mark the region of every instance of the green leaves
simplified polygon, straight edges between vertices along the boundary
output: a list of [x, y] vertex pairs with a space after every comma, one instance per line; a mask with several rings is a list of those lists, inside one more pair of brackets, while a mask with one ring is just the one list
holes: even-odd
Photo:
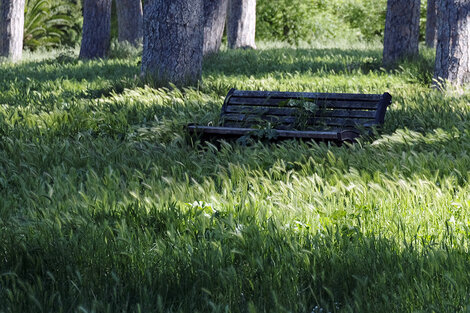
[[40, 47], [56, 47], [63, 43], [66, 38], [76, 30], [77, 19], [71, 13], [78, 9], [77, 6], [68, 1], [59, 2], [52, 0], [26, 0], [25, 11], [24, 40], [24, 47], [34, 50]]
[[324, 40], [333, 38], [340, 39], [373, 41], [382, 37], [385, 22], [386, 0], [335, 0], [331, 1], [319, 0], [259, 0], [257, 4], [257, 35], [258, 39], [283, 41], [293, 44], [298, 44], [303, 41]]

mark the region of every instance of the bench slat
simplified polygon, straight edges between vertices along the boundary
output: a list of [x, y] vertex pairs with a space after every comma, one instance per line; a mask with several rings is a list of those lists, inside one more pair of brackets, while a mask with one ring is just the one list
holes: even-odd
[[[352, 130], [341, 130], [319, 131], [302, 131], [282, 130], [277, 129], [273, 130], [278, 138], [293, 138], [314, 139], [329, 140], [348, 141], [352, 141], [359, 136], [359, 132]], [[260, 131], [260, 129], [236, 127], [201, 126], [193, 125], [189, 125], [188, 130], [193, 133], [202, 134], [227, 135], [238, 136], [253, 134]]]
[[[264, 115], [294, 116], [297, 116], [299, 113], [299, 109], [295, 107], [285, 107], [287, 108], [268, 107], [236, 106], [230, 106], [230, 105], [226, 107], [225, 114], [232, 113], [251, 114], [255, 116]], [[307, 111], [300, 113], [307, 116], [324, 117], [332, 117], [355, 118], [360, 118], [375, 119], [375, 111], [344, 110], [324, 110], [320, 109], [314, 113]]]
[[[237, 127], [227, 127], [205, 126], [196, 126], [192, 125], [187, 127], [194, 132], [210, 134], [233, 135], [238, 135], [240, 136], [258, 132], [260, 131], [260, 129]], [[338, 140], [338, 131], [303, 131], [281, 130], [274, 130], [279, 137], [302, 138], [315, 138], [333, 140]]]
[[375, 124], [375, 119], [340, 118], [329, 118], [325, 117], [315, 118], [307, 118], [304, 120], [294, 116], [281, 116], [271, 115], [257, 116], [242, 114], [231, 113], [229, 114], [224, 114], [222, 117], [224, 124], [228, 121], [237, 122], [242, 126], [247, 126], [259, 123], [263, 121], [269, 122], [275, 125], [280, 124], [289, 124], [295, 126], [296, 123], [301, 125], [296, 126], [348, 126], [353, 127], [362, 125], [366, 127]]
[[[311, 99], [303, 98], [301, 99], [294, 99], [297, 101], [301, 101], [310, 102], [314, 103], [320, 107], [332, 108], [347, 109], [375, 110], [377, 109], [379, 100], [371, 101], [361, 101], [341, 99], [342, 100], [328, 99]], [[275, 106], [290, 107], [289, 103], [289, 99], [281, 98], [250, 98], [236, 97], [232, 96], [226, 106], [236, 105], [255, 106]]]
[[383, 96], [379, 94], [361, 94], [339, 93], [321, 93], [299, 92], [289, 92], [267, 91], [254, 91], [234, 90], [231, 97], [245, 97], [268, 98], [295, 99], [303, 99], [310, 98], [317, 99], [340, 100], [348, 100], [371, 101], [379, 101]]

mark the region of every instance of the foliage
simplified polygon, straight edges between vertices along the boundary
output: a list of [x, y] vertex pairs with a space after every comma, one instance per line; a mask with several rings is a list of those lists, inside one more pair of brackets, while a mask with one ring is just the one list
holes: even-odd
[[277, 1], [259, 1], [257, 4], [257, 37], [269, 40], [280, 40], [292, 43], [296, 43], [300, 40], [314, 37], [315, 27], [313, 20], [309, 16], [309, 8], [313, 3], [313, 1], [293, 0], [279, 0]]
[[344, 30], [344, 23], [331, 13], [326, 1], [320, 0], [281, 0], [271, 1], [263, 0], [257, 2], [257, 38], [265, 40], [278, 40], [296, 44], [302, 41], [310, 41], [314, 39], [325, 39], [337, 37], [341, 37], [347, 30], [347, 26]]
[[338, 0], [332, 2], [333, 8], [335, 15], [339, 17], [352, 27], [351, 28], [359, 30], [360, 38], [370, 41], [375, 40], [378, 38], [383, 38], [385, 23], [387, 0]]
[[[65, 52], [55, 57], [33, 55], [34, 60], [0, 66], [0, 312], [415, 312], [464, 312], [468, 309], [470, 284], [470, 219], [470, 95], [469, 91], [440, 93], [428, 86], [433, 54], [427, 49], [417, 64], [409, 61], [390, 73], [380, 68], [381, 47], [318, 45], [295, 49], [278, 45], [260, 44], [257, 51], [226, 51], [205, 60], [203, 84], [197, 89], [152, 89], [139, 83], [139, 57], [84, 62]], [[333, 144], [292, 141], [273, 143], [255, 142], [246, 147], [233, 142], [202, 142], [189, 137], [184, 127], [187, 123], [216, 124], [224, 97], [230, 87], [245, 89], [338, 92], [391, 93], [394, 99], [381, 132], [371, 139], [363, 139], [355, 145], [337, 146]]]
[[[357, 40], [365, 40], [371, 42], [383, 39], [385, 23], [387, 0], [334, 0], [330, 1], [320, 0], [277, 0], [273, 1], [261, 0], [257, 4], [257, 38], [265, 40], [278, 40], [296, 44], [301, 41], [322, 40], [334, 38], [346, 38], [352, 41]], [[421, 1], [421, 18], [420, 37], [424, 40], [426, 6], [426, 1]]]
[[[322, 0], [257, 0], [257, 40], [282, 41], [292, 44], [298, 44], [303, 41], [309, 42], [335, 39], [339, 40], [360, 41], [365, 40], [370, 42], [382, 40], [385, 22], [386, 0], [334, 0], [330, 1]], [[40, 46], [48, 47], [60, 45], [74, 46], [79, 43], [82, 25], [81, 0], [27, 0], [25, 40], [25, 46], [33, 50]], [[117, 38], [117, 20], [115, 4], [113, 0], [112, 13], [112, 38]], [[424, 39], [426, 2], [422, 0], [421, 25], [420, 30], [422, 39]]]
[[62, 44], [74, 44], [78, 39], [81, 27], [80, 2], [47, 0], [26, 0], [25, 9], [24, 42], [24, 46], [32, 50], [42, 47], [56, 47]]

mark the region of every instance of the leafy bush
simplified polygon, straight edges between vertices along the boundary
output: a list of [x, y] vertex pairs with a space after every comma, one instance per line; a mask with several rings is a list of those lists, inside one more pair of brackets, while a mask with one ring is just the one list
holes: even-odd
[[276, 40], [285, 41], [294, 44], [300, 41], [310, 41], [314, 39], [321, 39], [338, 37], [345, 33], [342, 30], [343, 22], [336, 17], [332, 15], [326, 1], [322, 0], [278, 0], [274, 1], [262, 0], [257, 3], [257, 37], [266, 40]]
[[378, 38], [383, 38], [385, 23], [387, 0], [338, 0], [336, 1], [332, 1], [334, 11], [336, 15], [347, 23], [351, 28], [359, 30], [359, 39], [364, 39], [368, 41], [371, 41]]
[[[257, 10], [257, 38], [265, 40], [277, 40], [295, 43], [302, 41], [310, 41], [314, 39], [346, 38], [350, 40], [361, 40], [369, 41], [382, 40], [384, 34], [387, 0], [333, 0], [329, 1], [321, 0], [276, 0], [272, 1], [266, 0], [259, 0]], [[426, 1], [421, 1], [420, 40], [424, 40], [426, 17]]]
[[259, 37], [269, 40], [280, 40], [294, 43], [300, 40], [313, 37], [314, 27], [313, 19], [309, 18], [309, 8], [313, 4], [313, 0], [291, 0], [278, 0], [276, 1], [259, 1], [257, 7], [257, 33]]
[[343, 38], [372, 41], [383, 37], [386, 9], [386, 0], [334, 0], [330, 1], [320, 0], [278, 0], [274, 1], [259, 0], [257, 10], [257, 37], [261, 39], [286, 41], [290, 43], [297, 43], [302, 40], [309, 41], [316, 39]]

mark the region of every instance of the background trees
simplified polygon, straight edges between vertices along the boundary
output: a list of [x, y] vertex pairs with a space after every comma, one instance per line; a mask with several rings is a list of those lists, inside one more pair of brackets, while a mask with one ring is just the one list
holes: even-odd
[[425, 36], [425, 41], [427, 46], [430, 47], [434, 47], [436, 46], [437, 36], [437, 0], [428, 0], [427, 3], [426, 27]]
[[255, 40], [256, 18], [256, 0], [229, 0], [227, 16], [227, 33], [228, 47], [233, 49], [238, 48], [256, 48]]
[[406, 56], [415, 55], [418, 53], [419, 35], [420, 1], [421, 0], [388, 0], [387, 5], [387, 10], [385, 26], [384, 39], [383, 61], [384, 65], [389, 65], [394, 63]]
[[204, 55], [217, 52], [220, 48], [227, 14], [227, 8], [228, 0], [204, 0], [204, 42], [203, 51]]
[[24, 22], [24, 12], [25, 0], [2, 0], [0, 3], [0, 56], [5, 57], [14, 62], [20, 60], [22, 55]]
[[142, 75], [149, 81], [157, 85], [166, 85], [171, 82], [179, 86], [189, 84], [195, 84], [200, 80], [202, 71], [203, 41], [203, 0], [175, 0], [171, 1], [159, 0], [151, 0], [145, 3], [143, 28], [144, 32], [144, 42], [142, 60]]
[[[427, 16], [424, 20], [424, 7], [421, 7], [421, 27], [419, 27], [419, 0], [408, 1], [402, 0], [330, 0], [279, 0], [275, 2], [268, 0], [210, 0], [203, 1], [204, 29], [203, 54], [219, 51], [224, 27], [224, 20], [228, 19], [227, 24], [227, 37], [229, 48], [256, 47], [254, 38], [267, 41], [278, 40], [296, 44], [304, 41], [317, 42], [327, 39], [357, 41], [374, 41], [384, 40], [383, 63], [387, 65], [395, 62], [404, 56], [417, 54], [418, 40], [426, 39], [427, 46], [433, 47], [437, 39], [437, 17], [436, 0], [427, 0]], [[113, 19], [119, 41], [127, 41], [134, 43], [142, 37], [142, 1], [116, 0], [116, 14], [111, 17], [110, 8], [111, 0], [83, 0], [85, 6], [83, 12], [85, 21], [82, 29], [81, 14], [81, 0], [25, 0], [25, 8], [23, 46], [32, 50], [38, 47], [56, 47], [64, 44], [76, 46], [82, 36], [80, 58], [106, 57], [108, 51], [110, 36], [110, 19]], [[447, 37], [459, 43], [463, 42], [467, 35], [461, 35], [466, 28], [455, 23], [463, 23], [461, 19], [454, 19], [454, 26], [444, 26], [442, 44], [439, 48], [436, 66], [436, 76], [447, 77], [445, 68], [450, 69], [445, 60], [458, 59], [451, 71], [458, 72], [455, 66], [462, 68], [461, 64], [467, 55], [464, 48], [461, 57], [457, 57], [458, 51], [452, 52], [452, 45], [446, 48]], [[21, 52], [13, 53], [11, 42], [1, 40], [2, 54], [16, 60]], [[3, 0], [2, 14], [10, 14], [8, 3], [22, 6], [22, 1]], [[8, 29], [2, 32], [2, 38], [15, 38]], [[0, 26], [5, 29], [9, 17], [3, 17]], [[449, 24], [455, 14], [451, 18], [444, 17]], [[120, 54], [113, 53], [114, 58]], [[112, 49], [120, 49], [119, 45]], [[451, 29], [450, 33], [444, 29]]]
[[122, 42], [126, 41], [130, 43], [135, 44], [142, 38], [142, 31], [143, 15], [142, 4], [141, 0], [116, 0], [116, 7], [118, 22], [118, 40]]
[[79, 57], [85, 59], [102, 58], [106, 56], [108, 51], [110, 42], [111, 20], [111, 0], [84, 0], [83, 17], [84, 15], [82, 39]]
[[453, 84], [459, 85], [470, 82], [470, 3], [466, 0], [441, 0], [438, 7], [439, 13], [439, 23], [437, 47], [436, 53], [435, 76], [436, 80], [446, 80]]

